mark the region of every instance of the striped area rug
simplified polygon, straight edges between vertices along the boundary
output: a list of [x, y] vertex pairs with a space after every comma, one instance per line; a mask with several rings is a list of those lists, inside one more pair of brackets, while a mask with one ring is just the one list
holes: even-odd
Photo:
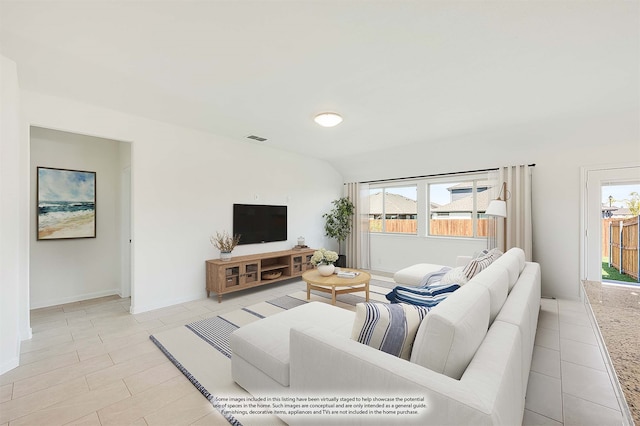
[[[233, 311], [154, 334], [150, 338], [167, 357], [212, 404], [231, 425], [249, 424], [255, 422], [255, 417], [249, 417], [227, 410], [221, 398], [249, 396], [247, 392], [236, 384], [231, 377], [231, 351], [229, 345], [229, 336], [235, 330], [244, 325], [309, 302], [306, 298], [306, 291], [298, 291], [289, 295], [262, 302]], [[395, 285], [395, 283], [372, 279], [370, 283], [370, 301], [388, 302], [385, 296]], [[366, 300], [358, 293], [339, 295], [336, 305], [344, 309], [355, 310], [355, 305]], [[331, 295], [326, 293], [312, 292], [310, 301], [318, 301], [331, 304]], [[260, 419], [259, 423], [273, 425], [285, 424], [275, 416]]]

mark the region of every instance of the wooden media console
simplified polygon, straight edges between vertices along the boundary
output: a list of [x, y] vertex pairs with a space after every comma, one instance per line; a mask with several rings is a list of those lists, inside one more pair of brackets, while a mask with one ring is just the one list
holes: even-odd
[[219, 259], [206, 260], [206, 283], [207, 297], [213, 292], [217, 293], [220, 304], [223, 294], [229, 293], [276, 282], [301, 276], [303, 272], [314, 268], [310, 261], [315, 249], [293, 249], [281, 251], [234, 257], [228, 261], [223, 261]]

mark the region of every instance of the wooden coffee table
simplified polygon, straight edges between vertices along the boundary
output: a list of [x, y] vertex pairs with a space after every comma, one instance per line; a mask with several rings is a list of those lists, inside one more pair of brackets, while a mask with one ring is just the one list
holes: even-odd
[[332, 304], [335, 305], [337, 295], [362, 291], [365, 291], [366, 297], [366, 301], [369, 301], [369, 282], [371, 278], [369, 273], [355, 269], [341, 268], [341, 271], [350, 272], [360, 272], [355, 278], [340, 278], [335, 274], [328, 276], [321, 276], [317, 269], [309, 270], [303, 273], [302, 278], [307, 284], [307, 300], [309, 300], [311, 289], [332, 294]]

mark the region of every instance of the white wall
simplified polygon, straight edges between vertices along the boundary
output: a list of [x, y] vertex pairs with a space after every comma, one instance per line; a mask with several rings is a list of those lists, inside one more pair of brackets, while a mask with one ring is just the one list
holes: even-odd
[[237, 255], [286, 249], [295, 245], [297, 236], [304, 235], [309, 246], [330, 246], [334, 244], [323, 236], [322, 213], [330, 209], [332, 200], [341, 196], [342, 179], [339, 173], [326, 162], [268, 148], [268, 143], [243, 142], [72, 101], [23, 90], [24, 124], [72, 132], [132, 143], [131, 161], [132, 173], [132, 249], [133, 255], [132, 312], [140, 312], [199, 298], [205, 296], [205, 260], [219, 257], [218, 251], [209, 243], [209, 236], [217, 230], [232, 230], [232, 203], [288, 204], [289, 219], [288, 242], [241, 246], [233, 252]]
[[[445, 140], [431, 141], [409, 145], [403, 150], [378, 151], [346, 162], [339, 160], [333, 162], [349, 182], [489, 168], [517, 164], [536, 164], [533, 175], [533, 258], [542, 265], [543, 295], [570, 298], [579, 298], [579, 275], [580, 167], [584, 165], [626, 163], [640, 160], [640, 108], [632, 110], [610, 111], [596, 116], [562, 117], [454, 137]], [[395, 254], [403, 251], [407, 240], [396, 237], [372, 238], [372, 269], [392, 270], [403, 266], [403, 259]], [[437, 239], [413, 237], [410, 253], [424, 253], [426, 259], [439, 259], [442, 252], [449, 253], [454, 247]], [[376, 258], [397, 259], [394, 264], [376, 265]]]
[[30, 212], [31, 221], [34, 225], [31, 229], [30, 260], [30, 304], [32, 309], [120, 293], [120, 192], [121, 169], [120, 162], [121, 144], [128, 148], [128, 143], [35, 127], [30, 128], [31, 200], [37, 200], [37, 166], [96, 172], [96, 238], [53, 240], [37, 240], [36, 218], [37, 210], [35, 204]]
[[23, 153], [20, 148], [20, 98], [16, 66], [14, 62], [0, 55], [0, 211], [0, 374], [17, 366], [19, 361], [20, 341], [30, 337], [29, 323], [25, 305], [22, 298], [27, 289], [28, 272], [27, 267], [28, 263], [24, 255], [26, 244], [24, 233], [26, 222], [26, 212], [21, 194], [21, 185], [24, 180], [20, 178]]
[[371, 234], [370, 240], [371, 252], [371, 270], [392, 273], [406, 267], [418, 263], [429, 263], [452, 266], [456, 266], [456, 259], [458, 255], [472, 255], [486, 248], [487, 242], [483, 239], [470, 239], [466, 238], [452, 239], [433, 237], [420, 237], [407, 235], [381, 234]]

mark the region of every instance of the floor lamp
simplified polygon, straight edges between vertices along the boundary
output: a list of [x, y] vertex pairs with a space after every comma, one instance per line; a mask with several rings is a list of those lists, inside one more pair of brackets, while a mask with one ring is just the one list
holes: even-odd
[[506, 203], [507, 197], [506, 182], [503, 182], [501, 191], [497, 199], [491, 201], [488, 206], [485, 212], [486, 215], [492, 217], [500, 217], [504, 218], [503, 225], [504, 225], [503, 234], [503, 250], [505, 253], [507, 249], [506, 238], [506, 220], [507, 216]]

